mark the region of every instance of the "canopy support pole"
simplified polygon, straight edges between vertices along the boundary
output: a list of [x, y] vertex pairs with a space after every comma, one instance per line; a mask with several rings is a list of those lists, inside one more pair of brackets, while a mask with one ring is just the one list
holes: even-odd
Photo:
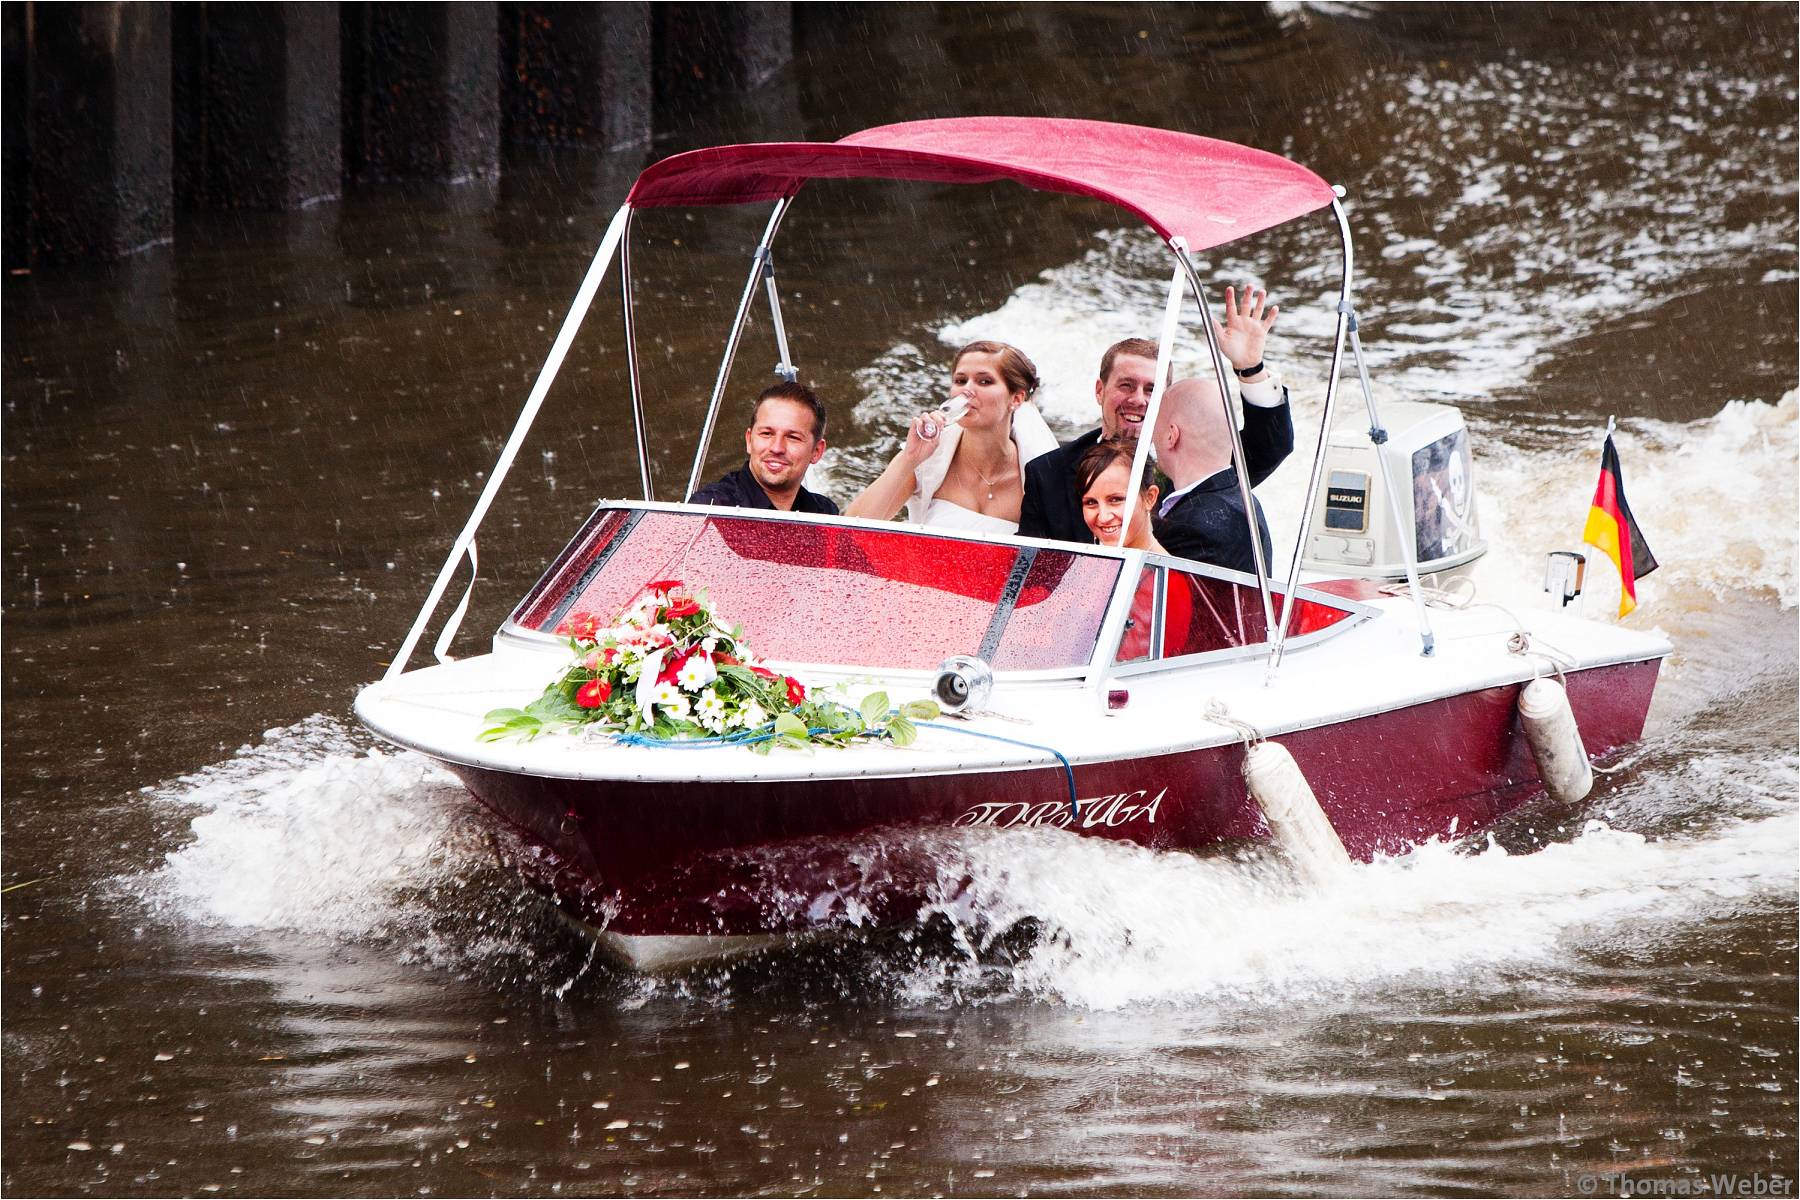
[[643, 500], [654, 500], [652, 483], [635, 324], [635, 313], [629, 239], [630, 233], [630, 217], [628, 209], [627, 222], [619, 247], [624, 336], [634, 422], [634, 428]]
[[[472, 592], [475, 562], [474, 537], [518, 453], [604, 277], [606, 270], [623, 239], [631, 211], [627, 204], [615, 214], [586, 273], [519, 418], [465, 526], [457, 538], [421, 610], [383, 677], [385, 681], [402, 674], [432, 614], [440, 603], [459, 562], [466, 556], [470, 559], [472, 574], [468, 592]], [[438, 639], [436, 653], [440, 662], [451, 661], [446, 651], [469, 601], [466, 592], [461, 605]]]
[[[1389, 511], [1396, 536], [1403, 553], [1407, 579], [1415, 610], [1421, 641], [1421, 657], [1434, 655], [1435, 641], [1418, 575], [1415, 538], [1402, 514], [1400, 496], [1395, 492], [1386, 449], [1388, 433], [1381, 423], [1370, 385], [1356, 318], [1353, 312], [1349, 316], [1348, 328], [1352, 351], [1356, 362], [1370, 424], [1369, 437], [1375, 449], [1375, 458], [1389, 502]], [[1411, 496], [1411, 478], [1406, 495]]]
[[778, 353], [778, 360], [774, 368], [774, 375], [788, 382], [797, 382], [798, 369], [791, 356], [778, 293], [772, 250], [765, 246], [763, 254], [763, 267], [764, 279]]
[[1214, 317], [1197, 272], [1184, 244], [1177, 240], [1170, 242], [1186, 275], [1200, 310], [1200, 317], [1226, 418], [1225, 424], [1230, 435], [1239, 491], [1249, 529], [1255, 571], [1266, 630], [1274, 630], [1275, 624], [1268, 563], [1263, 550], [1256, 515], [1256, 505], [1248, 475], [1246, 458], [1236, 416], [1231, 404], [1231, 384], [1235, 377], [1229, 370], [1217, 337]]
[[763, 276], [769, 247], [782, 219], [793, 198], [789, 196], [777, 201], [753, 257], [750, 271], [727, 342], [701, 434], [684, 498], [698, 489], [732, 366], [757, 286]]
[[[1153, 443], [1161, 402], [1172, 368], [1173, 343], [1178, 330], [1184, 279], [1183, 266], [1177, 261], [1168, 289], [1152, 388], [1134, 451], [1128, 482], [1128, 494], [1137, 495], [1135, 482], [1141, 478]], [[1129, 531], [1130, 520], [1122, 521], [1116, 544], [1122, 548]], [[1185, 244], [1178, 236], [1170, 242], [1179, 255]]]
[[1281, 664], [1293, 608], [1294, 590], [1298, 582], [1300, 564], [1310, 533], [1313, 509], [1324, 475], [1328, 442], [1333, 420], [1347, 333], [1354, 329], [1354, 313], [1351, 303], [1353, 272], [1353, 248], [1347, 220], [1335, 197], [1332, 206], [1338, 217], [1342, 251], [1342, 275], [1333, 350], [1329, 368], [1317, 447], [1302, 509], [1301, 524], [1288, 571], [1289, 586], [1283, 597], [1279, 622], [1269, 644], [1268, 670], [1272, 674]]

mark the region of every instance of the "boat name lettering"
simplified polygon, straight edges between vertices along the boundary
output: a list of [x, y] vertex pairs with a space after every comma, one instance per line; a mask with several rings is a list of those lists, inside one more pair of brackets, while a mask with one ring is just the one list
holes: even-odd
[[1146, 789], [1079, 800], [1080, 817], [1076, 819], [1067, 801], [1015, 802], [986, 802], [978, 804], [958, 817], [952, 824], [960, 826], [1013, 827], [1049, 827], [1090, 829], [1101, 826], [1115, 828], [1140, 818], [1154, 825], [1162, 801], [1166, 794], [1166, 787], [1146, 802], [1142, 802], [1149, 793]]

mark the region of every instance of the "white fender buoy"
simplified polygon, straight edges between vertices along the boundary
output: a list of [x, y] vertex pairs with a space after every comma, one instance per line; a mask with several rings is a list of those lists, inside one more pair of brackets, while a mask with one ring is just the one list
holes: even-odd
[[1349, 870], [1351, 859], [1289, 750], [1274, 742], [1261, 742], [1251, 746], [1245, 755], [1244, 776], [1251, 796], [1261, 808], [1273, 838], [1300, 871], [1315, 882], [1324, 882]]
[[1553, 679], [1540, 677], [1525, 685], [1519, 696], [1518, 705], [1525, 733], [1549, 797], [1559, 802], [1573, 802], [1585, 798], [1593, 786], [1593, 773], [1565, 689]]

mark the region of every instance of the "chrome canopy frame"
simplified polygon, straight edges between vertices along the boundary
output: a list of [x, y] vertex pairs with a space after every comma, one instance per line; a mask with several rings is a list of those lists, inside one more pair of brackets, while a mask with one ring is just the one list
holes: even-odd
[[[1352, 302], [1353, 250], [1342, 187], [1335, 187], [1331, 207], [1340, 232], [1343, 268], [1336, 328], [1317, 447], [1279, 613], [1275, 613], [1270, 565], [1263, 554], [1243, 445], [1230, 399], [1232, 382], [1216, 333], [1212, 307], [1183, 237], [1167, 239], [1175, 263], [1160, 336], [1154, 387], [1142, 426], [1130, 478], [1140, 478], [1150, 450], [1162, 398], [1169, 383], [1183, 290], [1192, 293], [1232, 439], [1232, 460], [1249, 527], [1257, 584], [1266, 625], [1269, 675], [1279, 667], [1286, 644], [1300, 562], [1310, 534], [1314, 507], [1320, 490], [1346, 341], [1354, 355], [1392, 524], [1403, 549], [1408, 583], [1417, 616], [1424, 656], [1433, 654], [1434, 641], [1417, 572], [1416, 549], [1384, 449], [1387, 438], [1372, 392]], [[452, 662], [448, 649], [469, 606], [477, 565], [475, 535], [541, 407], [616, 252], [620, 262], [621, 299], [636, 448], [643, 501], [654, 502], [641, 377], [639, 367], [629, 240], [633, 209], [625, 204], [614, 214], [513, 431], [408, 634], [383, 675], [386, 680], [402, 674], [462, 559], [470, 560], [470, 583], [434, 645], [437, 661]], [[691, 495], [700, 485], [730, 375], [759, 282], [768, 298], [778, 357], [773, 373], [784, 380], [797, 380], [798, 370], [791, 356], [774, 273], [772, 242], [794, 198], [791, 194], [777, 200], [751, 258], [751, 265], [724, 349], [684, 495]], [[1120, 632], [1136, 588], [1142, 553], [1131, 552], [1109, 609], [1101, 641]], [[1098, 669], [1092, 686], [1104, 686]], [[1119, 531], [1121, 548], [1128, 522]]]

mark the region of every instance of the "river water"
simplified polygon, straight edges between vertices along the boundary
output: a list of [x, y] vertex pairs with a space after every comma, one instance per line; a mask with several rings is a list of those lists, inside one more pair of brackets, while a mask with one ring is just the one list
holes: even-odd
[[[1040, 832], [968, 841], [969, 895], [923, 928], [655, 981], [600, 964], [490, 861], [460, 789], [423, 761], [376, 745], [348, 715], [355, 689], [384, 669], [481, 486], [637, 156], [516, 155], [497, 184], [365, 192], [301, 214], [193, 217], [174, 246], [113, 267], [4, 281], [4, 1189], [14, 1195], [1238, 1195], [1614, 1194], [1728, 1176], [1792, 1196], [1796, 1146], [1796, 16], [1792, 7], [847, 6], [804, 15], [795, 64], [763, 90], [671, 119], [656, 154], [723, 141], [828, 137], [889, 120], [978, 112], [1096, 116], [1199, 131], [1281, 151], [1347, 187], [1362, 276], [1359, 307], [1381, 394], [1458, 402], [1470, 419], [1491, 553], [1477, 577], [1486, 597], [1534, 605], [1541, 551], [1578, 540], [1607, 415], [1616, 414], [1630, 500], [1660, 561], [1629, 621], [1675, 641], [1643, 744], [1579, 806], [1530, 808], [1488, 838], [1375, 863], [1338, 891], [1302, 892], [1244, 862], [1147, 853]], [[1097, 204], [1016, 189], [846, 184], [809, 188], [785, 224], [779, 264], [796, 356], [835, 407], [824, 480], [841, 496], [874, 473], [960, 339], [998, 333], [1038, 358], [1046, 413], [1067, 433], [1088, 423], [1097, 349], [1156, 323], [1167, 269], [1153, 238]], [[483, 580], [460, 645], [476, 648], [596, 499], [635, 490], [615, 298], [608, 289], [483, 535]], [[659, 497], [677, 493], [761, 210], [646, 214], [637, 241]], [[1323, 216], [1213, 253], [1207, 279], [1263, 281], [1284, 307], [1272, 345], [1314, 435], [1333, 297], [1335, 233]], [[1262, 489], [1290, 538], [1304, 478], [1292, 464]], [[774, 354], [765, 323], [749, 330], [738, 385], [747, 394]]]

